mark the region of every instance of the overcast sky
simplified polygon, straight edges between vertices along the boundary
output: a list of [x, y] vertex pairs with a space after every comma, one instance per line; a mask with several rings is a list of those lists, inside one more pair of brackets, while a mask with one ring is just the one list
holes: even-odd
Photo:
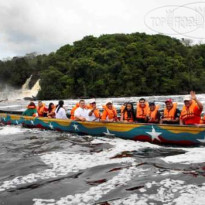
[[205, 33], [205, 26], [204, 22], [205, 16], [205, 2], [190, 1], [184, 0], [144, 0], [140, 1], [136, 0], [0, 0], [0, 60], [7, 57], [20, 56], [30, 52], [47, 53], [54, 51], [65, 44], [72, 44], [74, 41], [82, 39], [85, 35], [91, 35], [98, 36], [102, 34], [122, 33], [143, 32], [150, 34], [162, 33], [168, 35], [178, 38], [191, 38], [197, 43], [199, 42], [204, 43]]

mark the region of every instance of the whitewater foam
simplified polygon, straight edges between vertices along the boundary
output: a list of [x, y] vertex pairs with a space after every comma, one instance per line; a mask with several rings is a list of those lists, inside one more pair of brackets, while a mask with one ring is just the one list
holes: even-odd
[[22, 133], [28, 130], [24, 129], [20, 126], [19, 127], [17, 126], [4, 126], [0, 128], [0, 136], [3, 135], [7, 135], [11, 134], [9, 135], [13, 134], [11, 135], [15, 134]]
[[164, 161], [168, 163], [179, 163], [184, 164], [197, 163], [201, 163], [205, 162], [205, 160], [204, 147], [198, 147], [194, 148], [179, 148], [186, 151], [186, 153], [184, 154], [169, 156], [161, 158]]
[[[98, 185], [99, 186], [92, 187], [86, 192], [73, 195], [67, 195], [66, 197], [62, 197], [60, 200], [56, 201], [52, 199], [52, 202], [55, 204], [67, 205], [68, 204], [83, 204], [92, 204], [99, 200], [102, 196], [108, 193], [112, 190], [116, 188], [116, 186], [122, 186], [126, 185], [128, 181], [129, 181], [134, 177], [138, 176], [139, 177], [145, 175], [147, 170], [139, 168], [133, 167], [129, 167], [131, 168], [126, 168], [120, 171], [118, 175], [114, 177], [110, 180], [105, 183]], [[47, 199], [33, 199], [35, 205], [39, 205], [48, 204], [48, 203]]]
[[92, 144], [100, 143], [104, 143], [106, 142], [112, 144], [113, 148], [97, 153], [85, 153], [77, 154], [79, 153], [61, 152], [53, 152], [42, 155], [39, 156], [43, 162], [50, 167], [50, 168], [40, 172], [36, 173], [32, 173], [25, 176], [18, 176], [13, 179], [8, 181], [4, 181], [0, 186], [0, 191], [4, 191], [11, 188], [14, 188], [20, 185], [36, 182], [39, 180], [54, 178], [71, 173], [80, 171], [81, 170], [97, 166], [110, 164], [119, 163], [130, 164], [135, 163], [135, 159], [130, 157], [126, 158], [116, 158], [110, 159], [119, 153], [125, 151], [136, 150], [145, 146], [158, 148], [159, 146], [148, 143], [143, 143], [126, 140], [118, 139], [109, 139], [103, 138], [101, 139], [97, 139], [93, 140]]
[[143, 193], [139, 193], [133, 194], [127, 197], [115, 201], [109, 202], [112, 205], [121, 205], [119, 204], [128, 205], [134, 204], [138, 205], [157, 204], [160, 202], [163, 204], [170, 205], [180, 205], [184, 204], [189, 205], [202, 205], [204, 204], [205, 196], [204, 197], [205, 189], [205, 183], [202, 184], [202, 187], [198, 187], [197, 185], [187, 184], [185, 184], [185, 182], [181, 180], [176, 180], [168, 178], [163, 180], [159, 182], [154, 182], [156, 181], [151, 182], [152, 186], [148, 187], [146, 183], [145, 186], [148, 192], [151, 187], [154, 186], [159, 187], [156, 192], [158, 193], [153, 194], [150, 192], [149, 194]]

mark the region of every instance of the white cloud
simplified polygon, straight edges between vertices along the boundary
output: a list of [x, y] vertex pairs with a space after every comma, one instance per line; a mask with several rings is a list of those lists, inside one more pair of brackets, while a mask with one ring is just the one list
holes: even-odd
[[[141, 1], [131, 0], [37, 0], [33, 1], [23, 0], [8, 0], [6, 1], [0, 0], [0, 59], [4, 57], [18, 55], [23, 55], [27, 53], [35, 51], [39, 53], [46, 53], [54, 51], [64, 44], [71, 43], [82, 38], [86, 35], [91, 35], [98, 36], [107, 33], [127, 33], [136, 32], [157, 33], [147, 28], [144, 22], [144, 18], [147, 12], [154, 8], [165, 5], [165, 2], [161, 0], [145, 0]], [[179, 3], [168, 0], [166, 1], [166, 5]], [[187, 3], [186, 0], [182, 0], [180, 4]]]

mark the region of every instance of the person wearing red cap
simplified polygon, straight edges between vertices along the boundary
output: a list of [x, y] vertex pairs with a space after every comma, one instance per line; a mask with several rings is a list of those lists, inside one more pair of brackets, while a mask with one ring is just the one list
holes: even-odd
[[167, 99], [165, 102], [166, 107], [165, 108], [162, 115], [160, 122], [162, 124], [179, 124], [180, 111], [181, 110], [177, 109], [177, 103], [172, 101], [172, 99]]
[[180, 119], [180, 125], [187, 125], [200, 124], [201, 112], [202, 114], [203, 107], [202, 103], [197, 99], [194, 91], [191, 91], [190, 94], [192, 96], [185, 96], [184, 99], [184, 105], [181, 112]]

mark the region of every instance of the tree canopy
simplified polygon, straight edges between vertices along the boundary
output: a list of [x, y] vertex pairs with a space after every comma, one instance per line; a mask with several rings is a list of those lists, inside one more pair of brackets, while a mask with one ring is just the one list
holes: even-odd
[[205, 82], [205, 44], [191, 46], [185, 44], [180, 40], [163, 35], [148, 35], [144, 33], [135, 33], [131, 34], [119, 34], [103, 35], [99, 37], [87, 36], [81, 40], [74, 42], [73, 45], [66, 45], [54, 52], [47, 55], [27, 55], [23, 57], [16, 57], [10, 60], [4, 61], [0, 61], [0, 80], [10, 84], [16, 87], [20, 87], [32, 73], [33, 84], [40, 77], [41, 90], [38, 95], [38, 98], [43, 99], [73, 98], [82, 97], [110, 97], [148, 95], [183, 94], [193, 89], [198, 92], [205, 92], [205, 87], [202, 82]]

